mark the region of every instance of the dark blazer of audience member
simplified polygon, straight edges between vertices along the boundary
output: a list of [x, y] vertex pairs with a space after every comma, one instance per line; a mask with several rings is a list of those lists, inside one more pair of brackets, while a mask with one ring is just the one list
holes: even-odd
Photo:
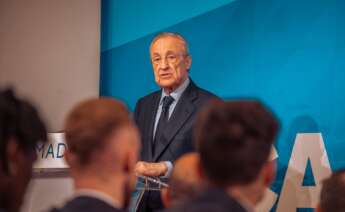
[[205, 181], [208, 185], [208, 189], [194, 200], [176, 209], [176, 211], [233, 211], [238, 212], [253, 211], [255, 206], [262, 198], [265, 190], [274, 178], [275, 170], [275, 165], [269, 161], [269, 157], [271, 149], [277, 134], [278, 124], [275, 117], [259, 101], [251, 101], [241, 100], [227, 102], [215, 101], [202, 111], [196, 122], [195, 135], [195, 140], [200, 157], [200, 170]]
[[[150, 94], [140, 99], [136, 105], [134, 116], [142, 137], [142, 148], [140, 162], [138, 162], [136, 169], [137, 174], [151, 177], [160, 176], [168, 177], [171, 172], [174, 161], [183, 154], [194, 150], [192, 143], [192, 128], [197, 112], [206, 102], [212, 98], [217, 98], [211, 93], [198, 87], [190, 78], [189, 74], [192, 62], [192, 58], [189, 52], [188, 45], [185, 39], [180, 34], [163, 32], [157, 35], [153, 40], [150, 47], [150, 54], [155, 80], [157, 84], [161, 89]], [[140, 211], [148, 211], [162, 208], [159, 192], [145, 193], [142, 203], [140, 207]], [[168, 123], [164, 129], [160, 128], [159, 120], [162, 114], [165, 97], [173, 98], [168, 110]], [[146, 205], [142, 204], [149, 203]]]
[[15, 96], [12, 90], [2, 90], [0, 93], [0, 211], [15, 212], [19, 211], [28, 184], [31, 178], [32, 172], [32, 166], [36, 158], [36, 145], [40, 142], [45, 142], [47, 139], [47, 133], [46, 128], [39, 114], [32, 104]]
[[316, 212], [344, 212], [345, 210], [345, 169], [342, 169], [335, 172], [328, 178], [323, 181], [322, 186], [319, 203], [317, 207]]
[[130, 197], [130, 193], [135, 183], [134, 167], [137, 161], [138, 154], [140, 149], [138, 132], [124, 104], [119, 101], [112, 99], [101, 98], [99, 99], [93, 99], [82, 102], [72, 109], [67, 118], [65, 124], [65, 133], [68, 149], [65, 153], [66, 160], [70, 168], [70, 172], [74, 181], [75, 193], [71, 200], [66, 203], [61, 209], [56, 209], [52, 211], [74, 212], [83, 211], [94, 212], [98, 211], [107, 212], [113, 212], [122, 211], [127, 205]]

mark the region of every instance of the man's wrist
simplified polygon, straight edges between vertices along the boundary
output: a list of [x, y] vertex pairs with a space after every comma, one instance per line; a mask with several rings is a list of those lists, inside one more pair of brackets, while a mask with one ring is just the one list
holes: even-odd
[[169, 178], [171, 174], [173, 169], [173, 165], [172, 162], [168, 161], [163, 161], [162, 163], [164, 164], [165, 168], [166, 168], [164, 173], [162, 177], [165, 178]]
[[159, 168], [163, 171], [161, 171], [162, 175], [165, 175], [168, 170], [168, 168], [165, 162], [163, 162], [159, 163], [159, 164], [161, 168]]

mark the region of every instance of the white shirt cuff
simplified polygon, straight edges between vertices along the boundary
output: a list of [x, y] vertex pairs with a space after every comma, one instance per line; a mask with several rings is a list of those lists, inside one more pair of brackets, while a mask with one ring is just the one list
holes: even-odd
[[164, 162], [167, 167], [167, 173], [166, 171], [165, 175], [162, 176], [162, 178], [169, 178], [172, 173], [173, 169], [173, 164], [169, 161], [164, 161]]

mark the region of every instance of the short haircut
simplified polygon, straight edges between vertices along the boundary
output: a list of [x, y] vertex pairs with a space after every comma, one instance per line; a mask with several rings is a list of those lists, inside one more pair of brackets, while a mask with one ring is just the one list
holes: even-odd
[[320, 197], [320, 207], [321, 211], [328, 212], [328, 211], [335, 212], [341, 212], [345, 211], [345, 169], [342, 169], [335, 172], [328, 178], [323, 181]]
[[105, 145], [105, 140], [116, 130], [131, 122], [128, 110], [124, 104], [118, 100], [107, 98], [100, 98], [98, 99], [92, 99], [84, 101], [78, 104], [68, 115], [65, 122], [65, 135], [66, 141], [69, 151], [77, 156], [79, 165], [83, 166], [88, 164], [94, 153], [102, 150]]
[[173, 206], [186, 202], [192, 199], [198, 195], [200, 193], [201, 189], [201, 185], [194, 184], [183, 181], [183, 179], [171, 179], [173, 180], [169, 180], [169, 184], [171, 203], [172, 201]]
[[169, 37], [173, 37], [178, 39], [182, 41], [184, 45], [185, 49], [185, 53], [186, 55], [190, 55], [189, 51], [189, 47], [188, 43], [184, 37], [178, 33], [172, 32], [162, 32], [158, 34], [152, 39], [150, 46], [150, 51], [151, 49], [153, 44], [158, 40], [162, 38]]
[[17, 97], [11, 89], [0, 90], [0, 154], [1, 166], [4, 172], [8, 173], [8, 162], [6, 156], [7, 147], [9, 140], [13, 138], [17, 143], [20, 148], [25, 152], [35, 152], [37, 143], [47, 141], [47, 131], [44, 123], [34, 106], [30, 103]]
[[172, 204], [175, 205], [192, 199], [197, 196], [200, 192], [202, 185], [201, 180], [199, 175], [198, 177], [198, 171], [199, 155], [194, 152], [192, 153], [188, 153], [180, 157], [175, 163], [173, 171], [171, 176], [169, 179], [169, 187], [170, 193], [169, 193]]
[[202, 167], [208, 180], [215, 185], [221, 187], [225, 187], [235, 185], [243, 185], [248, 184], [254, 181], [267, 161], [278, 130], [278, 123], [274, 115], [270, 112], [259, 102], [255, 100], [224, 101], [216, 100], [208, 105], [199, 115], [195, 125], [194, 137], [197, 148], [200, 154], [201, 167]]

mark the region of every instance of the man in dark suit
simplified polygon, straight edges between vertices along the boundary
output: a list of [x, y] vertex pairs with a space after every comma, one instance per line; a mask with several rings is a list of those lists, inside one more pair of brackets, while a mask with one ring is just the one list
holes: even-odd
[[226, 102], [214, 101], [200, 113], [196, 123], [195, 134], [195, 140], [198, 151], [200, 155], [200, 168], [204, 181], [208, 188], [199, 195], [196, 199], [172, 209], [172, 211], [188, 211], [192, 212], [201, 211], [213, 211], [249, 212], [254, 211], [254, 207], [262, 198], [267, 187], [274, 178], [275, 170], [275, 163], [269, 160], [269, 156], [278, 130], [278, 123], [273, 115], [262, 104], [257, 101], [243, 101], [232, 101]]
[[[154, 72], [155, 81], [162, 89], [146, 96], [140, 99], [137, 103], [135, 110], [134, 116], [142, 137], [142, 142], [141, 161], [137, 163], [136, 170], [137, 175], [155, 177], [159, 176], [168, 177], [172, 170], [174, 161], [180, 156], [185, 153], [193, 151], [192, 138], [192, 128], [197, 111], [209, 100], [216, 97], [211, 93], [196, 86], [193, 81], [189, 78], [189, 71], [191, 66], [192, 60], [186, 40], [179, 34], [163, 32], [157, 35], [153, 40], [150, 47], [150, 54]], [[139, 211], [151, 211], [163, 208], [159, 192], [150, 191], [146, 193], [142, 199]]]
[[102, 99], [90, 99], [79, 104], [71, 111], [66, 120], [65, 125], [65, 135], [68, 148], [65, 153], [65, 158], [70, 168], [71, 175], [74, 181], [75, 191], [73, 198], [69, 201], [60, 209], [56, 209], [51, 211], [74, 212], [82, 211], [95, 212], [115, 212], [122, 211], [127, 205], [129, 201], [131, 188], [134, 187], [135, 182], [134, 167], [137, 161], [140, 146], [139, 143], [139, 134], [134, 123], [130, 118], [129, 113], [124, 105], [119, 101], [112, 99], [100, 98]]
[[47, 135], [46, 128], [42, 120], [37, 111], [30, 103], [15, 96], [12, 90], [1, 90], [0, 93], [0, 211], [15, 212], [19, 211], [26, 190], [32, 174], [32, 166], [37, 157], [36, 156], [36, 145], [40, 142], [45, 142], [47, 139]]

